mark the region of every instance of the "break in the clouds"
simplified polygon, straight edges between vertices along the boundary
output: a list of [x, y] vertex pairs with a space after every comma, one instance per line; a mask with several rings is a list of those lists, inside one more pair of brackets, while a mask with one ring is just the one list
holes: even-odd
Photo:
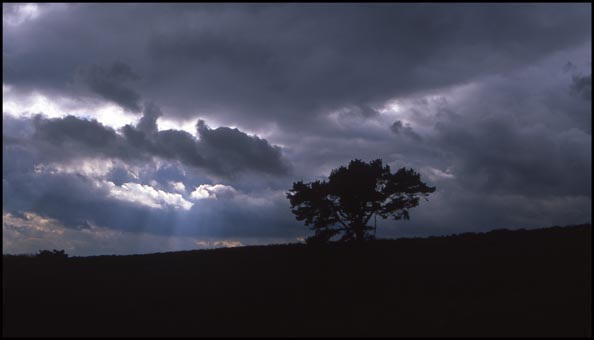
[[415, 167], [429, 184], [438, 186], [435, 194], [413, 211], [409, 222], [378, 221], [381, 235], [390, 237], [591, 222], [591, 4], [3, 4], [3, 230], [5, 250], [20, 252], [60, 244], [78, 254], [142, 252], [210, 246], [296, 241], [309, 231], [292, 217], [284, 194], [294, 181], [316, 179], [354, 158], [368, 160], [380, 158], [393, 167]]

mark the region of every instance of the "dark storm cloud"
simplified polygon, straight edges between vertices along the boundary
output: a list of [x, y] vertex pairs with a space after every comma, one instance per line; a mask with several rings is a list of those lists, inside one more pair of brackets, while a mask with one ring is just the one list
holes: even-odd
[[[263, 121], [271, 120], [290, 126], [308, 123], [309, 118], [327, 111], [351, 106], [372, 107], [389, 98], [406, 95], [416, 91], [442, 87], [514, 69], [536, 61], [551, 53], [586, 41], [591, 38], [591, 6], [587, 4], [458, 4], [454, 5], [418, 4], [232, 4], [174, 5], [154, 4], [132, 5], [88, 4], [48, 9], [32, 22], [4, 32], [4, 81], [21, 89], [34, 88], [68, 92], [68, 83], [77, 69], [98, 65], [107, 65], [115, 59], [127, 60], [143, 78], [137, 82], [137, 91], [145, 98], [152, 98], [166, 108], [169, 116], [210, 115], [225, 122], [255, 128]], [[109, 99], [134, 109], [134, 97], [127, 87], [114, 86], [106, 72], [99, 72], [97, 92]], [[73, 32], [66, 40], [57, 32]]]
[[[577, 42], [588, 36], [585, 30], [587, 15], [580, 14], [577, 8], [564, 10], [567, 17], [559, 18], [554, 7], [517, 6], [513, 8], [494, 6], [450, 5], [442, 11], [432, 6], [430, 11], [423, 5], [349, 5], [342, 6], [325, 5], [283, 6], [248, 15], [240, 9], [220, 12], [221, 17], [232, 16], [236, 21], [231, 28], [204, 36], [173, 29], [162, 36], [154, 36], [150, 48], [156, 60], [164, 62], [173, 57], [182, 65], [191, 63], [196, 66], [196, 78], [215, 78], [209, 83], [198, 81], [200, 92], [208, 93], [208, 97], [239, 105], [230, 108], [240, 113], [242, 108], [250, 114], [289, 120], [302, 119], [303, 113], [317, 113], [323, 109], [341, 108], [347, 105], [373, 105], [389, 98], [421, 89], [434, 88], [470, 79], [482, 74], [494, 73], [532, 62], [556, 47], [566, 46], [570, 41], [544, 41], [548, 31]], [[285, 19], [288, 27], [281, 36], [274, 32], [279, 30], [268, 26]], [[576, 20], [570, 24], [585, 35], [579, 37], [561, 24], [571, 17]], [[248, 55], [245, 59], [235, 58], [242, 50]], [[254, 24], [248, 23], [249, 16], [255, 16]], [[237, 28], [246, 28], [248, 33], [240, 32]], [[196, 58], [207, 61], [195, 63]]]
[[459, 182], [467, 185], [471, 188], [486, 195], [490, 193], [503, 193], [533, 196], [554, 195], [591, 195], [591, 158], [588, 154], [589, 146], [589, 137], [578, 131], [570, 131], [556, 136], [544, 127], [521, 127], [507, 117], [486, 117], [480, 121], [468, 122], [448, 121], [438, 125], [438, 135], [435, 140], [436, 146], [448, 155], [453, 162], [453, 169], [459, 177]]
[[[190, 194], [200, 185], [212, 182], [212, 177], [227, 178], [242, 176], [254, 176], [262, 181], [266, 174], [281, 175], [286, 168], [279, 149], [256, 137], [249, 136], [236, 129], [211, 129], [201, 122], [200, 130], [207, 140], [197, 139], [187, 132], [174, 130], [158, 131], [154, 128], [160, 111], [155, 105], [148, 105], [145, 114], [137, 126], [125, 125], [122, 134], [95, 121], [68, 116], [63, 118], [49, 119], [37, 116], [32, 119], [4, 116], [3, 175], [3, 211], [15, 215], [31, 212], [43, 217], [55, 219], [66, 228], [87, 230], [91, 226], [99, 226], [114, 230], [170, 236], [179, 235], [202, 237], [289, 237], [302, 235], [302, 230], [287, 213], [288, 207], [283, 196], [272, 199], [269, 193], [261, 193], [262, 184], [257, 190], [251, 188], [236, 199], [205, 199], [194, 202]], [[165, 203], [158, 208], [141, 203], [157, 194], [170, 196], [178, 193], [172, 186], [172, 182], [183, 183], [185, 188], [177, 200], [185, 199], [185, 204], [194, 203], [188, 211]], [[102, 176], [100, 163], [82, 164], [83, 173], [75, 168], [77, 160], [85, 161], [93, 157], [101, 163], [113, 164]], [[132, 185], [141, 185], [144, 193], [125, 189]], [[246, 144], [234, 150], [237, 142]], [[152, 161], [152, 156], [166, 161]], [[262, 158], [275, 156], [276, 161]], [[256, 205], [250, 203], [254, 194]], [[57, 161], [58, 169], [51, 167]], [[256, 165], [253, 159], [262, 161]]]
[[581, 76], [581, 75], [574, 76], [573, 80], [572, 89], [574, 92], [580, 94], [582, 98], [586, 100], [591, 101], [592, 90], [591, 85], [591, 74], [589, 75], [585, 75]]
[[[591, 103], [572, 90], [575, 75], [562, 71], [567, 59], [582, 60], [584, 49], [566, 52], [513, 73], [488, 78], [456, 88], [405, 98], [399, 101], [400, 110], [389, 117], [398, 117], [397, 121], [385, 119], [384, 127], [376, 127], [371, 121], [353, 122], [343, 136], [337, 133], [304, 136], [300, 133], [285, 133], [276, 140], [287, 146], [284, 151], [298, 168], [299, 179], [309, 181], [328, 174], [330, 170], [356, 157], [367, 160], [381, 158], [395, 169], [405, 166], [420, 170], [422, 177], [437, 188], [436, 193], [412, 212], [412, 221], [396, 223], [396, 227], [385, 231], [387, 236], [424, 235], [471, 230], [577, 223], [591, 221]], [[421, 141], [406, 135], [407, 127], [420, 136]], [[588, 68], [589, 63], [576, 63], [576, 68]]]
[[125, 83], [132, 80], [137, 80], [141, 77], [134, 73], [129, 65], [121, 62], [115, 62], [108, 67], [104, 67], [99, 65], [93, 65], [79, 70], [77, 76], [82, 83], [90, 88], [90, 90], [96, 93], [102, 97], [117, 104], [130, 111], [137, 112], [141, 112], [140, 101], [140, 95], [131, 88], [126, 86]]
[[398, 134], [402, 134], [407, 136], [417, 141], [421, 141], [421, 137], [417, 134], [414, 131], [411, 127], [403, 124], [402, 121], [398, 120], [391, 125], [390, 129], [391, 129], [393, 133]]
[[69, 116], [62, 118], [47, 119], [40, 115], [36, 115], [33, 120], [34, 132], [31, 139], [37, 143], [37, 147], [43, 151], [46, 156], [57, 159], [87, 156], [102, 156], [106, 157], [115, 156], [125, 149], [121, 139], [113, 129], [105, 126], [95, 120], [80, 119], [73, 116]]
[[485, 195], [518, 195], [528, 197], [591, 197], [591, 103], [571, 94], [570, 88], [575, 87], [575, 77], [563, 73], [562, 64], [554, 58], [548, 61], [509, 76], [491, 78], [472, 86], [458, 99], [454, 96], [433, 99], [431, 103], [419, 100], [414, 104], [415, 114], [410, 116], [418, 124], [424, 123], [428, 116], [434, 131], [423, 139], [429, 148], [438, 153], [425, 161], [435, 163], [437, 168], [450, 168], [457, 178], [456, 182], [471, 191]]
[[[88, 223], [113, 229], [161, 234], [237, 236], [304, 236], [309, 231], [293, 218], [283, 193], [294, 181], [319, 179], [354, 158], [369, 160], [381, 158], [395, 170], [405, 165], [419, 170], [426, 182], [437, 187], [436, 193], [412, 212], [410, 222], [379, 221], [382, 236], [407, 236], [591, 222], [591, 4], [91, 4], [39, 6], [39, 16], [3, 26], [3, 65], [6, 103], [25, 99], [28, 93], [89, 103], [112, 102], [131, 112], [144, 112], [137, 123], [111, 129], [109, 113], [92, 120], [94, 109], [62, 118], [16, 118], [3, 114], [3, 210], [16, 214], [27, 211], [54, 218], [71, 228], [88, 228]], [[163, 204], [162, 209], [114, 198], [106, 181], [121, 189], [127, 183], [181, 195], [195, 205], [185, 211]], [[90, 158], [114, 164], [100, 177], [93, 173], [98, 165], [90, 164], [91, 173], [53, 171], [54, 162], [67, 169], [73, 160]], [[193, 199], [191, 194], [200, 184], [232, 186], [218, 198]], [[196, 121], [195, 131], [157, 130], [157, 122]], [[3, 6], [3, 17], [19, 17], [23, 11], [13, 6]]]
[[163, 114], [159, 107], [152, 103], [148, 103], [145, 108], [144, 113], [139, 122], [137, 126], [137, 129], [146, 133], [152, 133], [157, 132], [157, 119], [163, 115]]
[[[127, 158], [120, 150], [125, 147], [126, 139], [111, 129], [93, 121], [68, 117], [61, 119], [46, 119], [38, 116], [33, 119], [3, 116], [4, 138], [13, 138], [15, 143], [3, 143], [3, 211], [18, 216], [29, 211], [43, 217], [55, 219], [62, 225], [71, 229], [87, 229], [91, 226], [101, 226], [115, 230], [163, 235], [258, 237], [301, 235], [301, 230], [286, 212], [288, 208], [284, 198], [273, 200], [269, 194], [263, 195], [257, 200], [265, 200], [264, 206], [250, 204], [251, 196], [244, 195], [238, 199], [222, 200], [208, 199], [196, 201], [191, 209], [186, 211], [165, 205], [158, 209], [134, 202], [114, 198], [112, 186], [108, 185], [110, 180], [121, 189], [124, 183], [138, 183], [171, 193], [170, 181], [183, 182], [187, 185], [183, 196], [190, 200], [190, 193], [199, 185], [211, 182], [207, 177], [192, 173], [192, 167], [173, 156], [167, 157], [173, 161], [161, 164]], [[109, 169], [104, 176], [77, 172], [57, 172], [43, 166], [58, 160], [64, 169], [71, 168], [70, 162], [96, 156], [104, 162], [111, 162], [109, 157], [126, 160]], [[135, 146], [128, 146], [132, 154], [149, 153], [150, 148], [139, 149]], [[208, 149], [217, 145], [202, 146], [194, 137], [193, 142], [197, 149]], [[210, 165], [206, 164], [201, 169], [214, 170]], [[132, 167], [137, 167], [141, 170], [131, 174]], [[154, 138], [158, 138], [159, 132], [153, 130]]]
[[[167, 160], [179, 161], [186, 165], [204, 169], [217, 176], [232, 177], [245, 172], [252, 172], [276, 175], [286, 175], [289, 169], [287, 161], [282, 156], [281, 149], [256, 136], [250, 136], [236, 129], [221, 127], [211, 130], [201, 119], [196, 126], [199, 139], [185, 131], [173, 130], [157, 131], [156, 120], [162, 113], [156, 105], [148, 104], [144, 114], [137, 126], [127, 125], [122, 128], [122, 134], [118, 134], [115, 130], [94, 120], [81, 119], [73, 116], [49, 119], [39, 115], [33, 118], [33, 131], [30, 139], [20, 138], [25, 145], [31, 145], [42, 154], [44, 159], [48, 161], [64, 160], [87, 157], [111, 157], [129, 161], [149, 160], [153, 155]], [[16, 142], [19, 138], [6, 136]]]
[[235, 162], [248, 168], [263, 172], [269, 172], [281, 174], [288, 172], [287, 165], [283, 163], [281, 156], [281, 149], [277, 146], [271, 146], [267, 141], [256, 136], [249, 136], [236, 128], [221, 127], [214, 129], [210, 129], [203, 120], [199, 120], [197, 124], [197, 131], [200, 137], [200, 144], [205, 153], [213, 157], [218, 157], [222, 160], [229, 160], [230, 162], [221, 164], [222, 172], [230, 172], [235, 170]]

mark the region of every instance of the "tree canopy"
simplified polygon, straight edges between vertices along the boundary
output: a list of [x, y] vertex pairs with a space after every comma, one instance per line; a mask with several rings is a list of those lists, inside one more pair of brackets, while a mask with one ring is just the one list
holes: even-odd
[[431, 193], [435, 191], [435, 187], [431, 187], [422, 182], [419, 174], [412, 169], [402, 168], [392, 174], [389, 165], [383, 165], [380, 158], [367, 163], [357, 159], [351, 161], [347, 167], [343, 166], [333, 170], [327, 180], [319, 180], [308, 183], [301, 181], [295, 182], [287, 194], [293, 213], [299, 221], [304, 221], [316, 234], [307, 240], [313, 242], [326, 242], [335, 236], [342, 234], [340, 241], [361, 241], [375, 237], [370, 231], [374, 229], [367, 224], [374, 215], [378, 215], [382, 218], [393, 218], [394, 220], [409, 219], [409, 209], [417, 206], [421, 197], [426, 197]]

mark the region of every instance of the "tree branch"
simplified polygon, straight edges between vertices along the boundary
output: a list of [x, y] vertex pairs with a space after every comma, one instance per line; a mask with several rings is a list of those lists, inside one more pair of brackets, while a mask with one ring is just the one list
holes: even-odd
[[376, 214], [376, 210], [372, 210], [366, 218], [365, 219], [365, 223], [364, 221], [363, 225], [366, 226], [368, 222], [373, 215], [375, 212]]
[[340, 219], [339, 215], [336, 210], [334, 210], [334, 214], [338, 221], [342, 224], [345, 229], [345, 230], [349, 230], [348, 226]]

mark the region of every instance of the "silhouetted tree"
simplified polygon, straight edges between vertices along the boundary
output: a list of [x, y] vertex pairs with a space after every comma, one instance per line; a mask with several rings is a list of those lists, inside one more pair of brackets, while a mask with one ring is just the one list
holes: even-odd
[[368, 232], [373, 229], [367, 224], [375, 214], [383, 218], [392, 218], [396, 220], [409, 219], [409, 209], [419, 205], [419, 197], [425, 197], [435, 191], [435, 187], [429, 187], [420, 180], [420, 175], [412, 169], [401, 168], [395, 173], [391, 173], [388, 165], [383, 166], [381, 158], [368, 163], [355, 159], [350, 162], [348, 167], [342, 166], [332, 171], [327, 181], [318, 180], [310, 183], [295, 182], [292, 189], [287, 193], [287, 197], [290, 201], [292, 211], [298, 220], [303, 221], [315, 231], [315, 235], [305, 240], [309, 243], [327, 242], [333, 237], [342, 233], [341, 241], [361, 241], [375, 237]]
[[68, 258], [68, 256], [65, 252], [64, 250], [59, 250], [53, 249], [52, 251], [48, 250], [42, 250], [36, 255], [38, 259], [39, 258], [49, 260], [53, 260], [64, 259]]

